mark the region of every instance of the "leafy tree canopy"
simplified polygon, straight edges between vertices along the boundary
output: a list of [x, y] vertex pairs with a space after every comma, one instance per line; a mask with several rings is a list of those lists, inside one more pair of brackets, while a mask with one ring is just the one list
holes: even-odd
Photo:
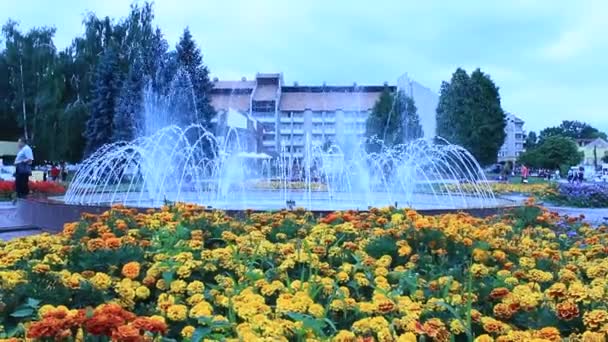
[[506, 136], [505, 129], [505, 114], [501, 106], [499, 89], [488, 75], [477, 69], [469, 76], [465, 70], [458, 68], [454, 73], [450, 81], [442, 83], [437, 111], [437, 135], [452, 143], [460, 145], [467, 149], [483, 165], [488, 165], [496, 162], [499, 149], [503, 144]]
[[570, 138], [557, 135], [555, 136], [550, 136], [543, 140], [534, 148], [528, 150], [521, 155], [519, 159], [519, 162], [525, 165], [539, 168], [554, 169], [563, 168], [577, 165], [581, 162], [583, 157], [575, 141]]

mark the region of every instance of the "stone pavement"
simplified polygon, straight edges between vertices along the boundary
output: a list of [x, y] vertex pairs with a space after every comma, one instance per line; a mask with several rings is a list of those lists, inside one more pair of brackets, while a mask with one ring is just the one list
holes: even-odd
[[585, 217], [584, 221], [588, 222], [594, 226], [598, 226], [604, 224], [608, 225], [608, 208], [580, 208], [568, 207], [546, 206], [546, 208], [550, 210], [558, 213], [563, 216], [566, 215], [572, 217], [577, 217], [582, 214]]

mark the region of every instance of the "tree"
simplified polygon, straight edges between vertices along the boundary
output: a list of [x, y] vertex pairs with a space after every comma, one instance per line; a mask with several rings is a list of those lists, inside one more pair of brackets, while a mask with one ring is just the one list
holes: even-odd
[[526, 149], [530, 149], [534, 148], [537, 144], [537, 140], [538, 140], [536, 133], [533, 131], [531, 131], [527, 136], [525, 142], [525, 147]]
[[373, 107], [372, 112], [366, 122], [366, 137], [368, 138], [367, 149], [371, 152], [378, 152], [381, 148], [383, 143], [386, 147], [391, 147], [403, 143], [404, 138], [402, 112], [394, 110], [394, 97], [387, 86], [383, 91]]
[[85, 155], [89, 155], [105, 144], [111, 142], [113, 123], [117, 99], [120, 89], [121, 78], [119, 72], [119, 61], [117, 52], [112, 48], [108, 48], [104, 53], [97, 68], [95, 78], [95, 83], [93, 89], [93, 97], [91, 103], [91, 113], [86, 125], [85, 136], [87, 140]]
[[437, 134], [452, 143], [460, 145], [470, 151], [480, 164], [488, 165], [496, 162], [498, 152], [506, 137], [505, 128], [505, 113], [501, 107], [499, 89], [489, 77], [477, 68], [469, 77], [465, 70], [458, 68], [454, 73], [450, 82], [443, 82], [441, 88], [439, 102], [437, 110]]
[[550, 136], [554, 136], [558, 135], [568, 137], [574, 139], [592, 139], [601, 138], [606, 139], [607, 137], [606, 133], [600, 131], [596, 128], [586, 123], [578, 121], [572, 121], [564, 120], [559, 126], [546, 128], [541, 131], [540, 134], [539, 140], [542, 140]]
[[128, 75], [122, 86], [116, 105], [115, 112], [113, 119], [113, 131], [112, 141], [129, 141], [135, 138], [139, 132], [143, 132], [143, 100], [144, 78], [142, 62], [138, 60], [134, 62]]
[[185, 71], [189, 77], [194, 91], [194, 99], [196, 115], [196, 120], [194, 123], [202, 123], [206, 128], [210, 128], [211, 120], [216, 114], [214, 109], [211, 104], [211, 92], [214, 84], [210, 81], [208, 68], [203, 64], [202, 55], [195, 42], [188, 28], [186, 28], [176, 47], [178, 66]]
[[601, 158], [603, 159], [601, 159], [603, 163], [608, 163], [608, 154], [606, 154]]
[[560, 136], [549, 136], [538, 144], [535, 148], [528, 150], [521, 155], [519, 159], [520, 163], [534, 167], [550, 169], [552, 170], [560, 168], [573, 166], [578, 164], [582, 161], [583, 157], [579, 151], [576, 142], [571, 138]]

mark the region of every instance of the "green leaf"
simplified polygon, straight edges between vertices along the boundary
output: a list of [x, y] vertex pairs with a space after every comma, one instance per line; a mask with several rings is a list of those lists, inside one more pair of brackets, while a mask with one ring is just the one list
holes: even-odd
[[41, 301], [32, 298], [28, 298], [27, 301], [27, 306], [28, 306], [35, 309], [38, 308], [39, 305]]
[[197, 328], [196, 328], [191, 339], [192, 342], [199, 342], [202, 340], [211, 333], [211, 328], [205, 327], [199, 327]]
[[22, 318], [31, 316], [34, 312], [34, 309], [30, 307], [26, 307], [17, 310], [10, 314], [10, 316], [18, 318]]

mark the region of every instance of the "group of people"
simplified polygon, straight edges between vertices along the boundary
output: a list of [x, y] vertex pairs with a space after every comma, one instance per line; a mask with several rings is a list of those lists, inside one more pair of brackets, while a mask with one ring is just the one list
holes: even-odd
[[54, 182], [61, 181], [66, 182], [68, 174], [67, 170], [67, 166], [65, 162], [57, 163], [45, 162], [43, 169], [43, 180], [45, 181], [50, 180]]
[[567, 178], [569, 183], [582, 183], [584, 180], [584, 175], [585, 171], [584, 167], [580, 166], [578, 169], [572, 168], [568, 171], [568, 173]]

